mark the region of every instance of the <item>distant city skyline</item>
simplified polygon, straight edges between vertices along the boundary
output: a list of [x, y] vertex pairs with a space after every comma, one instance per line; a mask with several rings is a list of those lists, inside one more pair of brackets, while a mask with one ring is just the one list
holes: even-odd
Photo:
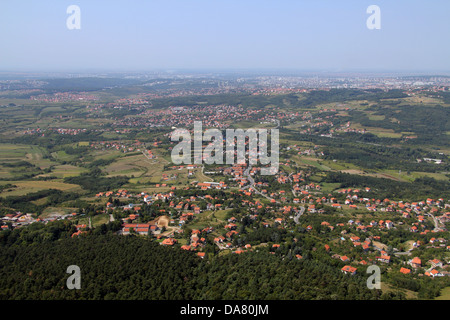
[[[0, 36], [3, 45], [0, 54], [0, 72], [126, 72], [202, 70], [268, 71], [289, 72], [371, 73], [450, 74], [450, 18], [450, 0], [437, 0], [430, 3], [417, 0], [400, 0], [396, 1], [378, 0], [318, 1], [220, 0], [113, 1], [61, 0], [22, 1], [2, 0], [0, 4]], [[381, 30], [369, 30], [365, 23], [370, 16], [366, 11], [370, 5], [377, 5], [381, 10]], [[80, 8], [81, 29], [70, 30], [66, 23], [69, 16], [66, 9], [73, 4]]]

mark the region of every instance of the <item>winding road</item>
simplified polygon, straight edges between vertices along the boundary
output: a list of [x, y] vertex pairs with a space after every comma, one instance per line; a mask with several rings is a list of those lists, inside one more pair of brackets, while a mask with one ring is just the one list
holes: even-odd
[[299, 224], [299, 219], [304, 212], [305, 211], [305, 207], [301, 206], [300, 209], [300, 213], [295, 216], [294, 218], [294, 222], [297, 224]]

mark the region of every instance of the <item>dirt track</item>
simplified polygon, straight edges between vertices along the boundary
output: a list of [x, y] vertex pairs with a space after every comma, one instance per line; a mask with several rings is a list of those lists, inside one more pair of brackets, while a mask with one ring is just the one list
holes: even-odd
[[170, 226], [169, 227], [170, 219], [168, 216], [164, 215], [159, 217], [149, 222], [151, 225], [155, 224], [160, 228], [165, 227], [166, 229], [166, 231], [160, 235], [164, 236], [168, 236], [173, 235], [173, 234], [176, 230], [180, 230], [180, 227]]
[[159, 227], [166, 227], [166, 229], [169, 225], [170, 220], [169, 217], [164, 215], [164, 216], [157, 217], [156, 219], [151, 221], [150, 224], [155, 224]]

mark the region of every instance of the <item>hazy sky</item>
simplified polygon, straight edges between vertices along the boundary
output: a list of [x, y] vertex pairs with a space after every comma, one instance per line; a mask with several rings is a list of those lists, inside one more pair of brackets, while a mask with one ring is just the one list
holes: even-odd
[[[108, 0], [70, 0], [0, 0], [0, 71], [85, 71], [92, 69], [127, 71], [145, 71], [153, 69], [200, 68], [241, 68], [250, 69], [291, 68], [305, 70], [343, 71], [417, 71], [450, 72], [450, 0], [419, 0], [269, 0]], [[69, 30], [66, 25], [68, 5], [78, 5], [81, 10], [81, 30]], [[381, 8], [381, 30], [369, 30], [365, 24], [370, 15], [366, 13], [367, 7], [374, 4]]]

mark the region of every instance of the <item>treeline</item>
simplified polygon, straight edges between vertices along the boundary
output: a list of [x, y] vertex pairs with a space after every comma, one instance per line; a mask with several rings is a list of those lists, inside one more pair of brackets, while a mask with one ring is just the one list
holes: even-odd
[[72, 78], [68, 79], [64, 78], [56, 79], [47, 79], [43, 80], [48, 83], [43, 86], [47, 93], [57, 92], [62, 91], [94, 91], [107, 88], [141, 84], [142, 81], [134, 79], [112, 78], [105, 78], [83, 77], [81, 78]]
[[381, 178], [377, 178], [368, 176], [354, 175], [346, 173], [334, 172], [329, 172], [322, 182], [336, 183], [340, 183], [339, 188], [356, 188], [371, 187], [371, 197], [375, 196], [381, 199], [387, 198], [394, 200], [413, 200], [425, 199], [429, 197], [436, 199], [441, 197], [446, 198], [450, 197], [450, 182], [446, 181], [438, 181], [433, 178], [428, 177], [418, 178], [413, 182], [404, 182]]
[[374, 90], [345, 89], [332, 89], [330, 90], [318, 90], [312, 91], [306, 95], [306, 99], [302, 100], [300, 106], [306, 107], [325, 103], [338, 102], [342, 102], [354, 100], [364, 100], [379, 101], [383, 99], [388, 99], [403, 98], [408, 96], [400, 90], [391, 90], [387, 91], [379, 90], [374, 89]]
[[[357, 165], [358, 166], [369, 169], [386, 169], [401, 170], [404, 172], [412, 171], [427, 172], [440, 172], [449, 169], [449, 163], [438, 164], [424, 162], [418, 163], [417, 159], [428, 157], [430, 153], [422, 150], [406, 148], [389, 147], [384, 145], [372, 144], [367, 143], [365, 144], [345, 143], [341, 144], [338, 143], [325, 149], [324, 150], [324, 159], [331, 160], [339, 160]], [[359, 137], [356, 133], [353, 137]], [[441, 159], [446, 156], [440, 156]]]
[[429, 145], [429, 144], [442, 146], [450, 144], [450, 138], [446, 133], [450, 128], [450, 109], [439, 105], [433, 106], [411, 105], [396, 106], [395, 108], [377, 105], [371, 107], [367, 110], [374, 111], [374, 115], [384, 116], [384, 120], [372, 120], [368, 118], [366, 114], [361, 111], [355, 110], [349, 112], [352, 121], [360, 124], [364, 127], [378, 127], [386, 129], [390, 129], [397, 133], [404, 132], [413, 132], [419, 136], [415, 139], [408, 140], [408, 144], [419, 144]]
[[32, 145], [38, 145], [51, 152], [56, 151], [52, 148], [66, 144], [75, 143], [85, 141], [101, 141], [105, 139], [101, 134], [103, 132], [97, 132], [92, 130], [88, 130], [85, 132], [81, 132], [76, 135], [65, 135], [59, 134], [55, 132], [48, 132], [45, 136], [37, 135], [24, 135], [14, 138], [9, 142], [14, 143]]
[[18, 187], [15, 185], [13, 185], [9, 183], [8, 183], [4, 185], [0, 185], [0, 192], [3, 192], [5, 190], [12, 189]]
[[116, 160], [113, 158], [111, 159], [99, 159], [92, 161], [92, 162], [85, 165], [88, 168], [97, 168], [102, 166], [106, 166], [114, 162]]
[[[8, 196], [4, 198], [0, 198], [0, 204], [4, 207], [14, 209], [21, 212], [26, 213], [41, 213], [47, 207], [62, 203], [66, 201], [75, 200], [79, 197], [77, 194], [72, 193], [64, 192], [60, 190], [52, 189], [47, 189], [24, 195], [18, 196]], [[38, 205], [32, 202], [44, 198], [46, 199], [45, 203]]]
[[21, 160], [22, 161], [10, 162], [4, 162], [0, 163], [0, 165], [5, 167], [12, 168], [26, 167], [31, 168], [36, 166], [32, 164], [27, 161]]
[[[292, 130], [282, 129], [282, 133], [286, 133], [289, 140], [300, 141], [307, 141], [319, 145], [325, 146], [324, 151], [324, 159], [331, 160], [339, 160], [357, 165], [364, 168], [371, 169], [388, 169], [401, 170], [404, 172], [410, 171], [431, 172], [439, 172], [448, 170], [450, 166], [446, 155], [428, 151], [421, 148], [408, 145], [397, 147], [389, 146], [394, 142], [399, 143], [399, 139], [387, 138], [381, 138], [369, 133], [364, 134], [354, 133], [350, 133], [340, 134], [332, 138], [315, 135], [300, 134]], [[438, 158], [444, 161], [444, 163], [437, 165], [433, 163], [422, 162], [418, 164], [417, 159], [426, 158]]]
[[418, 293], [418, 299], [433, 299], [440, 295], [442, 289], [450, 285], [450, 277], [445, 277], [441, 279], [432, 279], [426, 276], [418, 278], [410, 275], [405, 275], [399, 272], [393, 272], [389, 274], [389, 281], [396, 287], [405, 289], [413, 291]]
[[0, 163], [0, 167], [1, 166], [8, 168], [8, 172], [12, 175], [9, 177], [2, 177], [0, 180], [7, 181], [16, 181], [29, 179], [41, 174], [47, 173], [51, 171], [51, 168], [42, 169], [26, 161], [19, 160], [21, 161], [10, 162], [6, 162]]
[[52, 221], [45, 225], [45, 224], [37, 222], [31, 224], [25, 227], [10, 229], [0, 232], [0, 248], [14, 248], [40, 244], [48, 242], [51, 243], [59, 239], [68, 238], [76, 231], [76, 229], [72, 222], [68, 220], [55, 220], [57, 221]]
[[128, 177], [124, 176], [108, 177], [104, 177], [102, 171], [97, 167], [85, 172], [78, 176], [70, 177], [66, 177], [63, 182], [74, 184], [79, 184], [82, 188], [91, 192], [97, 192], [100, 190], [111, 190], [119, 188], [124, 184], [128, 183]]

